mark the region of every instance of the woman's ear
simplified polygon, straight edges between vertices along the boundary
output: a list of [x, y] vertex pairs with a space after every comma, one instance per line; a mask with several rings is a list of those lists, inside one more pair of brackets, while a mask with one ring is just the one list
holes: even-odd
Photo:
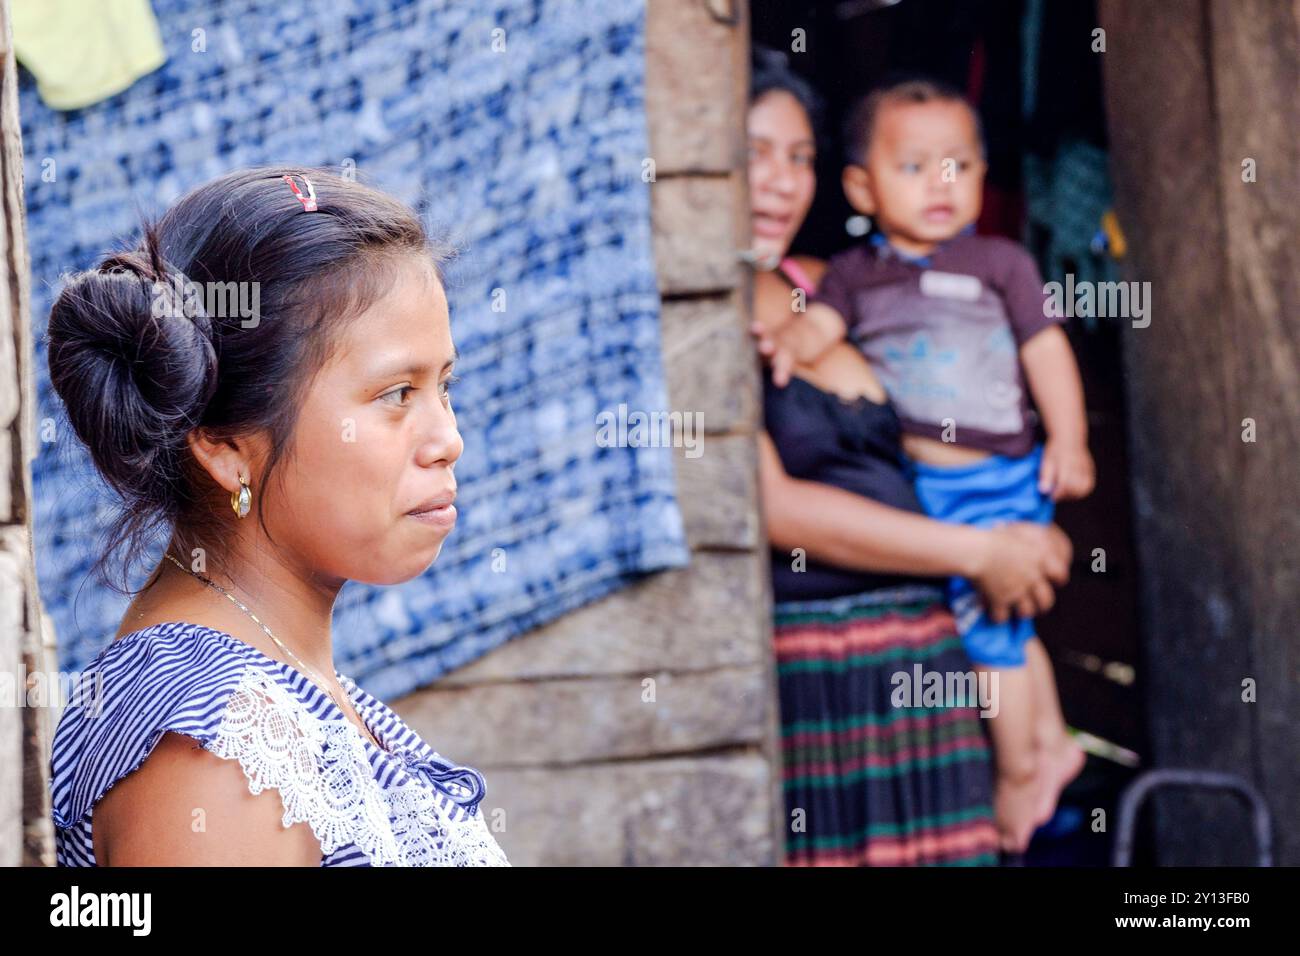
[[855, 211], [864, 215], [873, 215], [877, 210], [870, 174], [864, 167], [851, 164], [845, 166], [842, 173], [842, 187], [846, 198]]
[[260, 459], [260, 444], [247, 438], [215, 439], [202, 428], [193, 428], [187, 436], [187, 442], [196, 459], [218, 485], [231, 493], [240, 487], [240, 476], [252, 484], [254, 466]]

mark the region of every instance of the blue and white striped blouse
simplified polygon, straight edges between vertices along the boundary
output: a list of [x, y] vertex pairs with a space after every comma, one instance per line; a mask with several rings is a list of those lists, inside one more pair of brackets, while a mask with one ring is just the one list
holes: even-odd
[[77, 690], [60, 719], [52, 746], [51, 783], [58, 866], [95, 866], [92, 831], [94, 805], [117, 781], [141, 765], [167, 730], [191, 737], [212, 753], [239, 761], [253, 794], [269, 787], [280, 792], [284, 827], [306, 820], [322, 845], [322, 866], [510, 865], [486, 826], [479, 804], [485, 795], [485, 778], [475, 769], [453, 764], [428, 746], [389, 708], [342, 674], [337, 675], [357, 712], [383, 749], [357, 730], [333, 700], [302, 673], [224, 632], [191, 623], [167, 622], [137, 630], [109, 644], [79, 676]]

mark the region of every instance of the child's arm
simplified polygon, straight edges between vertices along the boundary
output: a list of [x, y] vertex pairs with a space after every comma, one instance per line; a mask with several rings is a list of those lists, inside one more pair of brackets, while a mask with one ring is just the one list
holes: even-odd
[[1054, 501], [1084, 498], [1093, 491], [1095, 483], [1095, 467], [1087, 445], [1087, 421], [1081, 377], [1068, 337], [1058, 324], [1040, 330], [1021, 346], [1019, 354], [1029, 388], [1042, 418], [1048, 437], [1045, 445], [1039, 483], [1040, 490], [1051, 495]]
[[785, 387], [796, 364], [812, 364], [846, 336], [847, 324], [839, 312], [825, 302], [811, 302], [804, 313], [792, 312], [791, 318], [778, 328], [765, 328], [758, 320], [752, 324], [751, 330], [758, 338], [758, 346], [761, 353], [769, 357], [772, 365], [774, 385]]

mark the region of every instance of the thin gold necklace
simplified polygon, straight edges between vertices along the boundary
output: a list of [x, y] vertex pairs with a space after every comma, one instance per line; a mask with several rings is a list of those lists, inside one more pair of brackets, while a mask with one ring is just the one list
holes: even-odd
[[[198, 574], [187, 568], [169, 553], [165, 553], [166, 557], [181, 570], [222, 593], [259, 625], [278, 646], [296, 661], [299, 666], [319, 688], [331, 698], [342, 713], [346, 714], [346, 710], [332, 690], [318, 679], [320, 675], [313, 669], [307, 666], [296, 654], [274, 635], [266, 624], [260, 621], [255, 614], [229, 591], [206, 577]], [[380, 749], [384, 749], [367, 727], [365, 733]]]

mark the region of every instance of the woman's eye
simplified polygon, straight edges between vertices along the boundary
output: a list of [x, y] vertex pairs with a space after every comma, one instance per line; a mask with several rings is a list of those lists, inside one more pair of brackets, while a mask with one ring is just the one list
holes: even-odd
[[804, 154], [793, 156], [793, 162], [797, 165], [806, 166], [810, 166], [814, 165], [815, 159], [814, 155]]
[[902, 171], [909, 173], [915, 173], [920, 171], [921, 167], [919, 163], [904, 163], [901, 167]]
[[391, 396], [398, 396], [405, 392], [411, 392], [417, 389], [411, 386], [403, 386], [390, 392], [384, 394], [381, 399], [399, 407], [405, 407], [407, 403], [404, 401], [395, 402], [387, 401]]
[[451, 386], [459, 382], [459, 378], [455, 376], [451, 376], [439, 385], [441, 395], [445, 399], [449, 399]]

